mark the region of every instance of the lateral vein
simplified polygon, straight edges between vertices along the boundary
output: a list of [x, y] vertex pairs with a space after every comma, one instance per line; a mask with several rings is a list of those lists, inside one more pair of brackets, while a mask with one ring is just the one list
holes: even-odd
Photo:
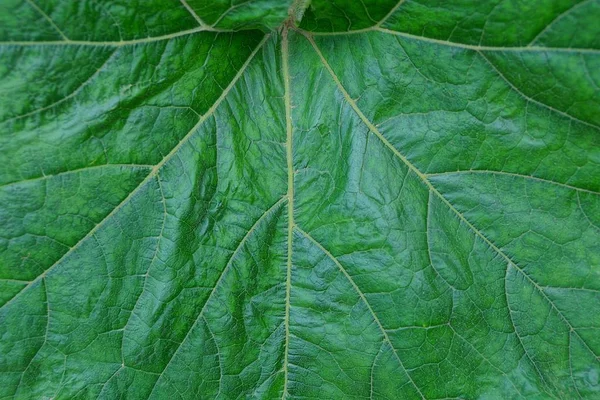
[[32, 8], [33, 8], [48, 21], [57, 33], [62, 37], [64, 41], [70, 41], [70, 40], [62, 31], [50, 17], [47, 13], [42, 10], [33, 0], [26, 0], [28, 4], [30, 4]]
[[337, 76], [329, 64], [326, 60], [310, 34], [306, 32], [301, 32], [311, 44], [340, 91], [348, 103], [373, 134], [379, 138], [385, 146], [389, 148], [405, 165], [419, 177], [428, 188], [432, 192], [453, 212], [454, 212], [461, 221], [472, 230], [475, 235], [481, 238], [484, 242], [507, 262], [507, 268], [513, 267], [527, 279], [536, 289], [540, 293], [569, 329], [577, 335], [591, 353], [598, 358], [598, 357], [587, 344], [563, 314], [535, 280], [528, 275], [525, 271], [497, 246], [480, 231], [434, 187], [425, 174], [423, 173], [392, 145], [378, 129], [362, 112], [346, 90]]
[[371, 32], [378, 32], [434, 44], [468, 50], [494, 52], [556, 52], [573, 53], [596, 54], [600, 54], [600, 50], [592, 48], [547, 47], [539, 46], [496, 46], [474, 45], [446, 40], [432, 38], [394, 30], [378, 26], [370, 26], [372, 27], [343, 32], [310, 32], [299, 29], [297, 30], [306, 35], [317, 36], [343, 36], [359, 34]]
[[164, 35], [149, 37], [140, 39], [136, 39], [115, 41], [86, 41], [82, 40], [54, 41], [6, 41], [0, 42], [0, 46], [30, 46], [34, 47], [53, 46], [91, 46], [108, 47], [113, 46], [117, 47], [131, 45], [149, 43], [172, 39], [201, 32], [212, 32], [231, 33], [235, 31], [229, 30], [217, 29], [204, 26], [200, 26], [200, 27]]
[[15, 301], [18, 297], [45, 277], [55, 268], [59, 265], [76, 250], [88, 239], [92, 236], [109, 220], [133, 198], [137, 192], [156, 176], [158, 172], [196, 132], [197, 129], [211, 116], [212, 116], [221, 103], [227, 96], [233, 87], [241, 77], [250, 63], [269, 38], [271, 34], [267, 34], [253, 51], [220, 96], [210, 108], [172, 150], [157, 164], [151, 169], [149, 173], [128, 195], [124, 200], [120, 203], [105, 217], [97, 224], [82, 238], [66, 252], [60, 258], [28, 284], [22, 288], [19, 292], [8, 301], [0, 307], [0, 310]]
[[62, 176], [66, 175], [73, 174], [95, 169], [116, 168], [146, 169], [150, 169], [153, 168], [153, 165], [141, 164], [101, 164], [98, 165], [83, 167], [71, 170], [63, 171], [52, 174], [44, 175], [37, 177], [30, 178], [17, 181], [10, 182], [0, 185], [0, 189], [25, 184], [32, 182], [40, 181]]
[[387, 332], [381, 323], [375, 312], [371, 306], [363, 292], [360, 289], [351, 276], [337, 259], [319, 242], [306, 232], [297, 226], [294, 228], [319, 248], [327, 257], [331, 259], [338, 268], [347, 279], [361, 299], [369, 311], [385, 340], [389, 345], [395, 357], [406, 374], [413, 387], [417, 390], [422, 399], [426, 399], [425, 397], [408, 372], [399, 356], [398, 355], [396, 350], [393, 346]]
[[35, 114], [51, 109], [63, 103], [76, 96], [87, 86], [94, 81], [96, 77], [102, 73], [107, 65], [118, 55], [119, 48], [112, 50], [112, 52], [100, 66], [95, 72], [94, 72], [74, 90], [69, 94], [62, 98], [46, 106], [42, 107], [36, 109], [22, 114], [16, 115], [0, 122], [0, 124], [4, 124], [12, 121], [28, 117]]
[[186, 334], [173, 353], [165, 366], [159, 374], [157, 379], [155, 382], [149, 397], [152, 395], [161, 377], [170, 365], [172, 361], [178, 353], [197, 324], [203, 317], [208, 305], [224, 278], [228, 270], [230, 269], [233, 262], [248, 240], [265, 218], [268, 215], [287, 199], [286, 197], [282, 197], [270, 207], [260, 215], [241, 240], [236, 248], [233, 252], [219, 276], [196, 318], [188, 330]]
[[482, 51], [478, 51], [478, 53], [498, 76], [500, 78], [514, 91], [526, 100], [538, 105], [564, 117], [568, 118], [572, 120], [600, 131], [600, 126], [594, 124], [580, 119], [566, 112], [557, 109], [551, 106], [533, 98], [529, 96], [524, 93], [509, 80], [492, 62]]
[[186, 9], [192, 17], [196, 20], [200, 27], [206, 28], [208, 26], [204, 22], [194, 10], [187, 2], [186, 0], [180, 0], [181, 3]]
[[431, 173], [425, 174], [428, 178], [444, 176], [458, 175], [465, 174], [496, 175], [521, 178], [527, 181], [532, 181], [549, 184], [571, 190], [583, 192], [596, 195], [600, 195], [600, 192], [595, 191], [563, 183], [534, 176], [502, 171], [469, 169], [464, 170], [450, 171], [435, 173]]

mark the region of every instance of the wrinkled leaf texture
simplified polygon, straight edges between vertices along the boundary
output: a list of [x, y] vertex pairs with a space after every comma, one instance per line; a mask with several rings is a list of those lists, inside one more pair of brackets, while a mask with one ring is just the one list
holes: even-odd
[[1, 0], [0, 5], [0, 399], [178, 399], [288, 398], [293, 399], [600, 398], [600, 0], [313, 0], [311, 4], [279, 0]]

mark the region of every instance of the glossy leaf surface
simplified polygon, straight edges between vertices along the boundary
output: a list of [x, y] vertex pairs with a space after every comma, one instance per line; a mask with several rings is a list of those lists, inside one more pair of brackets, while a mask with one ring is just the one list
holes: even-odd
[[139, 399], [288, 398], [292, 399], [597, 398], [600, 394], [600, 27], [600, 0], [392, 1], [313, 0], [308, 7], [303, 1], [130, 1], [4, 0], [0, 8], [0, 399]]

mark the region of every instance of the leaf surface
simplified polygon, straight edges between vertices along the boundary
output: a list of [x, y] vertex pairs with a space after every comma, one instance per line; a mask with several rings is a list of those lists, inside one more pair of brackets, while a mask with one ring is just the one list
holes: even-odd
[[295, 399], [596, 398], [600, 391], [600, 30], [600, 2], [555, 0], [474, 2], [425, 0], [385, 1], [313, 0], [309, 6], [303, 1], [121, 1], [7, 0], [0, 5], [0, 242], [0, 398], [110, 399], [285, 398]]

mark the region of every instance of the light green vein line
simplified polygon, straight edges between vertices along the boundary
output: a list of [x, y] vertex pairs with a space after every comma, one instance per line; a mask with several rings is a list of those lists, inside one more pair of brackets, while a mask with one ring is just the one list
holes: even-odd
[[289, 351], [290, 329], [290, 306], [293, 247], [293, 229], [295, 225], [294, 218], [294, 176], [293, 153], [293, 130], [291, 110], [291, 88], [289, 68], [289, 50], [288, 29], [286, 25], [283, 31], [282, 36], [282, 69], [285, 91], [286, 137], [286, 153], [288, 184], [288, 190], [287, 194], [288, 202], [288, 218], [287, 241], [286, 285], [285, 308], [284, 324], [285, 328], [285, 347], [283, 371], [284, 371], [284, 384], [281, 398], [285, 398], [287, 394], [288, 376]]
[[478, 51], [501, 52], [554, 52], [577, 53], [583, 53], [600, 54], [600, 50], [591, 48], [575, 48], [553, 47], [529, 46], [524, 47], [522, 46], [488, 46], [472, 45], [431, 38], [423, 36], [415, 35], [403, 32], [399, 32], [384, 28], [378, 28], [377, 31], [385, 33], [436, 44], [446, 46]]
[[47, 284], [44, 278], [41, 283], [44, 289], [45, 296], [46, 310], [46, 323], [43, 337], [45, 338], [42, 343], [37, 350], [30, 359], [27, 365], [21, 374], [14, 393], [17, 394], [23, 382], [23, 378], [24, 378], [27, 372], [31, 367], [35, 358], [37, 357], [40, 352], [46, 345], [48, 341], [48, 336], [50, 325], [50, 307], [48, 291]]
[[4, 184], [0, 185], [0, 189], [35, 182], [72, 174], [98, 169], [117, 168], [145, 169], [150, 169], [154, 167], [153, 165], [137, 164], [101, 164], [103, 165], [89, 166], [67, 171], [59, 172], [55, 174], [51, 174], [45, 175], [39, 177], [31, 178], [19, 181], [11, 182]]
[[192, 17], [196, 20], [200, 27], [206, 28], [208, 26], [204, 22], [199, 16], [187, 2], [186, 0], [180, 0], [181, 3], [186, 9]]
[[465, 338], [457, 332], [450, 322], [447, 325], [458, 338], [459, 338], [471, 348], [489, 365], [497, 371], [507, 379], [515, 390], [522, 398], [526, 398], [517, 387], [511, 378], [502, 370], [494, 364], [482, 353], [472, 344]]
[[513, 316], [513, 311], [511, 307], [508, 294], [507, 285], [508, 274], [510, 270], [507, 266], [505, 273], [503, 281], [504, 285], [504, 298], [508, 312], [508, 317], [511, 324], [513, 328], [515, 336], [520, 346], [523, 350], [525, 356], [529, 361], [533, 367], [540, 378], [542, 383], [546, 385], [549, 388], [553, 388], [556, 390], [555, 386], [550, 384], [546, 382], [546, 380], [535, 362], [527, 350], [523, 341], [523, 340], [516, 327]]
[[553, 25], [559, 21], [572, 12], [585, 5], [591, 1], [595, 0], [585, 0], [573, 5], [558, 15], [550, 22], [530, 41], [529, 46], [536, 42], [547, 32], [551, 29]]
[[399, 1], [382, 19], [373, 27], [377, 27], [378, 28], [386, 22], [402, 5], [405, 1], [406, 0], [399, 0]]
[[262, 221], [274, 210], [284, 202], [288, 200], [285, 196], [281, 198], [260, 215], [241, 240], [227, 262], [200, 311], [193, 324], [191, 325], [186, 334], [169, 359], [169, 360], [163, 369], [158, 375], [158, 377], [154, 384], [151, 392], [149, 396], [149, 399], [156, 388], [161, 377], [168, 368], [181, 349], [196, 325], [203, 317], [209, 303], [226, 275], [227, 271], [229, 271], [233, 262], [243, 248], [247, 241], [256, 230]]
[[214, 32], [231, 33], [235, 31], [229, 30], [216, 29], [208, 27], [199, 27], [187, 30], [164, 35], [138, 39], [115, 41], [84, 41], [80, 40], [58, 41], [8, 41], [0, 42], [0, 46], [35, 46], [39, 47], [48, 46], [94, 46], [107, 47], [114, 46], [118, 47], [139, 44], [149, 43], [172, 39], [201, 32]]
[[72, 92], [61, 99], [54, 102], [46, 106], [21, 114], [13, 116], [7, 119], [0, 122], [0, 124], [5, 124], [12, 121], [24, 118], [53, 108], [60, 104], [61, 104], [76, 96], [78, 94], [89, 84], [94, 81], [97, 76], [104, 71], [105, 67], [116, 57], [119, 52], [119, 48], [112, 50], [112, 52], [106, 59], [98, 69], [93, 73]]
[[563, 111], [557, 109], [540, 101], [536, 100], [529, 96], [524, 93], [511, 82], [491, 61], [487, 58], [483, 52], [477, 52], [487, 63], [497, 75], [517, 93], [526, 100], [538, 105], [539, 106], [547, 109], [555, 113], [600, 131], [600, 126], [579, 119], [574, 116]]
[[582, 341], [594, 356], [598, 357], [581, 337], [559, 309], [555, 305], [538, 284], [525, 271], [509, 258], [506, 254], [484, 235], [434, 187], [424, 174], [391, 144], [372, 122], [371, 123], [358, 107], [356, 103], [345, 89], [337, 76], [322, 54], [311, 35], [306, 32], [301, 32], [312, 45], [322, 62], [348, 103], [373, 134], [379, 138], [385, 146], [389, 148], [399, 159], [403, 161], [408, 168], [413, 171], [434, 194], [439, 197], [442, 202], [453, 211], [462, 222], [467, 226], [491, 248], [498, 254], [507, 261], [507, 268], [515, 268], [537, 289], [563, 321]]
[[507, 172], [502, 171], [482, 170], [460, 170], [456, 171], [450, 171], [438, 173], [432, 173], [424, 174], [429, 178], [465, 174], [497, 175], [513, 177], [520, 178], [527, 180], [554, 185], [565, 188], [566, 189], [579, 191], [597, 195], [600, 195], [600, 192], [590, 190], [554, 181], [533, 176]]
[[[148, 278], [150, 275], [150, 271], [154, 265], [155, 262], [158, 257], [161, 242], [164, 237], [164, 230], [166, 225], [168, 213], [165, 195], [162, 185], [160, 173], [157, 172], [156, 176], [155, 176], [161, 199], [162, 209], [163, 215], [161, 227], [157, 240], [157, 243], [151, 260], [143, 276], [142, 290], [139, 294], [123, 327], [123, 332], [126, 331], [133, 316], [147, 288]], [[121, 343], [120, 347], [122, 364], [120, 368], [121, 369], [125, 368], [124, 351], [123, 352], [124, 346], [125, 336], [124, 333], [121, 337]]]
[[70, 41], [68, 38], [56, 24], [33, 0], [26, 0], [28, 4], [30, 4], [32, 8], [33, 8], [46, 19], [57, 32], [64, 40], [65, 41]]
[[591, 48], [575, 48], [553, 47], [529, 46], [490, 46], [472, 45], [444, 40], [431, 38], [393, 30], [381, 27], [371, 27], [357, 30], [342, 32], [310, 32], [299, 29], [300, 32], [306, 35], [317, 36], [343, 36], [373, 32], [378, 32], [434, 44], [462, 49], [478, 51], [499, 52], [554, 52], [577, 53], [600, 54], [600, 50]]
[[26, 284], [30, 283], [30, 281], [24, 280], [15, 279], [5, 278], [0, 278], [0, 281], [3, 282], [8, 282], [22, 284]]
[[366, 297], [354, 281], [353, 279], [341, 264], [328, 250], [309, 234], [296, 225], [295, 229], [319, 248], [327, 257], [331, 259], [347, 279], [361, 299], [368, 309], [373, 319], [376, 323], [383, 336], [385, 341], [389, 344], [399, 364], [406, 374], [409, 380], [423, 400], [425, 397], [411, 377], [397, 353], [390, 340], [386, 330], [381, 323], [375, 312], [368, 301]]
[[[436, 273], [454, 293], [457, 289], [447, 281], [439, 272], [435, 266], [431, 250], [430, 230], [431, 232], [430, 223], [432, 219], [431, 214], [432, 206], [433, 192], [429, 190], [426, 219], [426, 238], [429, 262]], [[526, 349], [519, 334], [515, 329], [515, 335], [526, 357], [536, 371], [542, 382], [546, 382], [541, 372], [533, 361]], [[453, 330], [456, 335], [462, 339], [473, 348], [491, 365], [498, 370], [502, 371], [493, 364], [478, 351], [473, 345], [460, 335], [456, 331], [449, 320], [448, 326]], [[507, 305], [508, 315], [510, 321], [513, 327], [515, 326], [512, 316], [512, 312], [508, 298], [506, 288], [504, 291], [505, 300]], [[502, 372], [520, 394], [522, 395], [509, 377]], [[508, 271], [508, 268], [505, 269], [505, 275]], [[504, 283], [506, 283], [506, 274], [505, 276]]]
[[213, 114], [235, 85], [244, 73], [250, 63], [269, 38], [271, 34], [267, 34], [253, 51], [229, 84], [211, 107], [199, 120], [196, 124], [166, 156], [157, 164], [152, 168], [150, 172], [140, 184], [130, 192], [128, 196], [97, 224], [81, 239], [53, 264], [27, 285], [22, 288], [19, 292], [3, 305], [0, 308], [0, 310], [10, 304], [28, 289], [44, 278], [55, 268], [59, 265], [76, 250], [88, 239], [92, 236], [109, 220], [119, 211], [150, 181], [155, 177], [158, 172], [179, 150], [196, 132], [197, 129]]
[[452, 285], [446, 279], [438, 270], [433, 260], [433, 255], [431, 250], [431, 246], [430, 231], [431, 231], [430, 224], [432, 219], [431, 215], [432, 209], [432, 196], [433, 192], [429, 191], [428, 196], [427, 209], [425, 217], [426, 219], [425, 223], [426, 229], [426, 240], [428, 260], [433, 270], [452, 291], [458, 290]]
[[569, 361], [569, 369], [571, 380], [572, 383], [574, 388], [580, 399], [584, 399], [583, 398], [578, 388], [573, 374], [572, 357], [572, 337], [571, 332], [569, 332], [568, 339], [568, 352], [567, 356]]

